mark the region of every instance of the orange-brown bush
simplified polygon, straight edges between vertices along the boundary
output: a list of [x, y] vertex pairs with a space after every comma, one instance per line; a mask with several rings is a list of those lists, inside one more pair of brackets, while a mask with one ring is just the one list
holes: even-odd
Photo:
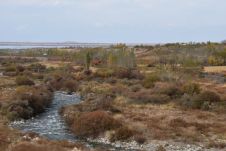
[[71, 92], [75, 92], [76, 91], [78, 87], [78, 83], [74, 80], [66, 80], [65, 82], [64, 80], [63, 86], [65, 90], [66, 88], [66, 91]]
[[18, 76], [17, 78], [16, 76], [16, 81], [15, 81], [17, 85], [34, 85], [35, 83], [26, 76]]
[[110, 139], [112, 141], [116, 141], [121, 140], [122, 141], [127, 140], [132, 137], [132, 136], [136, 133], [127, 127], [123, 126], [117, 129], [116, 130], [114, 134], [113, 133]]
[[127, 78], [128, 79], [143, 79], [143, 75], [137, 70], [135, 70], [124, 68], [117, 68], [116, 70], [115, 68], [113, 75], [118, 78], [121, 79]]
[[78, 136], [83, 137], [88, 136], [92, 137], [96, 137], [100, 134], [106, 132], [104, 131], [115, 129], [121, 126], [120, 122], [116, 120], [106, 112], [102, 111], [96, 111], [92, 112], [89, 112], [81, 113], [81, 115], [74, 119], [72, 126], [72, 131]]

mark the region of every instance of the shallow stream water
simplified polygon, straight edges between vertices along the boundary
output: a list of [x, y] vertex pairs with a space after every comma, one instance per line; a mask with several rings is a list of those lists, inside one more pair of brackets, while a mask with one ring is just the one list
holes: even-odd
[[49, 139], [54, 140], [66, 140], [74, 142], [81, 142], [92, 148], [99, 147], [103, 148], [107, 150], [112, 150], [123, 151], [125, 150], [130, 151], [134, 151], [134, 149], [128, 149], [120, 147], [116, 147], [102, 143], [95, 143], [82, 140], [80, 140], [70, 131], [62, 117], [60, 116], [59, 111], [61, 107], [74, 104], [80, 103], [81, 100], [79, 96], [75, 94], [69, 95], [63, 92], [55, 92], [53, 101], [51, 105], [47, 108], [45, 112], [33, 118], [28, 120], [16, 121], [11, 123], [10, 126], [17, 129], [21, 130], [24, 132], [34, 132]]

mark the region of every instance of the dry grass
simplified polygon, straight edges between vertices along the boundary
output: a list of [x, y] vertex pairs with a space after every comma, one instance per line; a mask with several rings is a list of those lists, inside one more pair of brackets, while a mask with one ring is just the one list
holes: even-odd
[[124, 111], [124, 113], [119, 115], [120, 119], [124, 121], [134, 129], [142, 133], [146, 138], [151, 139], [157, 139], [164, 140], [171, 139], [182, 140], [191, 142], [195, 142], [199, 141], [203, 142], [206, 138], [210, 138], [214, 134], [218, 138], [226, 138], [226, 134], [225, 132], [226, 128], [226, 123], [225, 121], [226, 117], [224, 114], [220, 114], [195, 110], [183, 111], [179, 109], [175, 109], [174, 107], [170, 107], [162, 105], [161, 106], [149, 105], [142, 106], [138, 105], [122, 106], [124, 107], [120, 109]]
[[204, 71], [206, 72], [215, 73], [222, 73], [222, 72], [226, 73], [226, 66], [207, 66], [209, 67], [204, 67]]

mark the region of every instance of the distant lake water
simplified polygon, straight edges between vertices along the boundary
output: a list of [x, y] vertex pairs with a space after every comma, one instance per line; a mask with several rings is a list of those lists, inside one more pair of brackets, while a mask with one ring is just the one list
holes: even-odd
[[0, 49], [18, 49], [16, 50], [20, 49], [24, 49], [39, 48], [63, 48], [67, 46], [0, 46]]

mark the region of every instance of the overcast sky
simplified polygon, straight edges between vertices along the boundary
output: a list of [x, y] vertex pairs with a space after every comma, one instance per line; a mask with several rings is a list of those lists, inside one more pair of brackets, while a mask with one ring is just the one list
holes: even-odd
[[146, 42], [150, 43], [163, 42], [173, 42], [182, 41], [186, 42], [193, 41], [220, 41], [226, 38], [226, 0], [0, 0], [0, 41], [46, 41], [50, 42], [59, 41], [96, 42]]

